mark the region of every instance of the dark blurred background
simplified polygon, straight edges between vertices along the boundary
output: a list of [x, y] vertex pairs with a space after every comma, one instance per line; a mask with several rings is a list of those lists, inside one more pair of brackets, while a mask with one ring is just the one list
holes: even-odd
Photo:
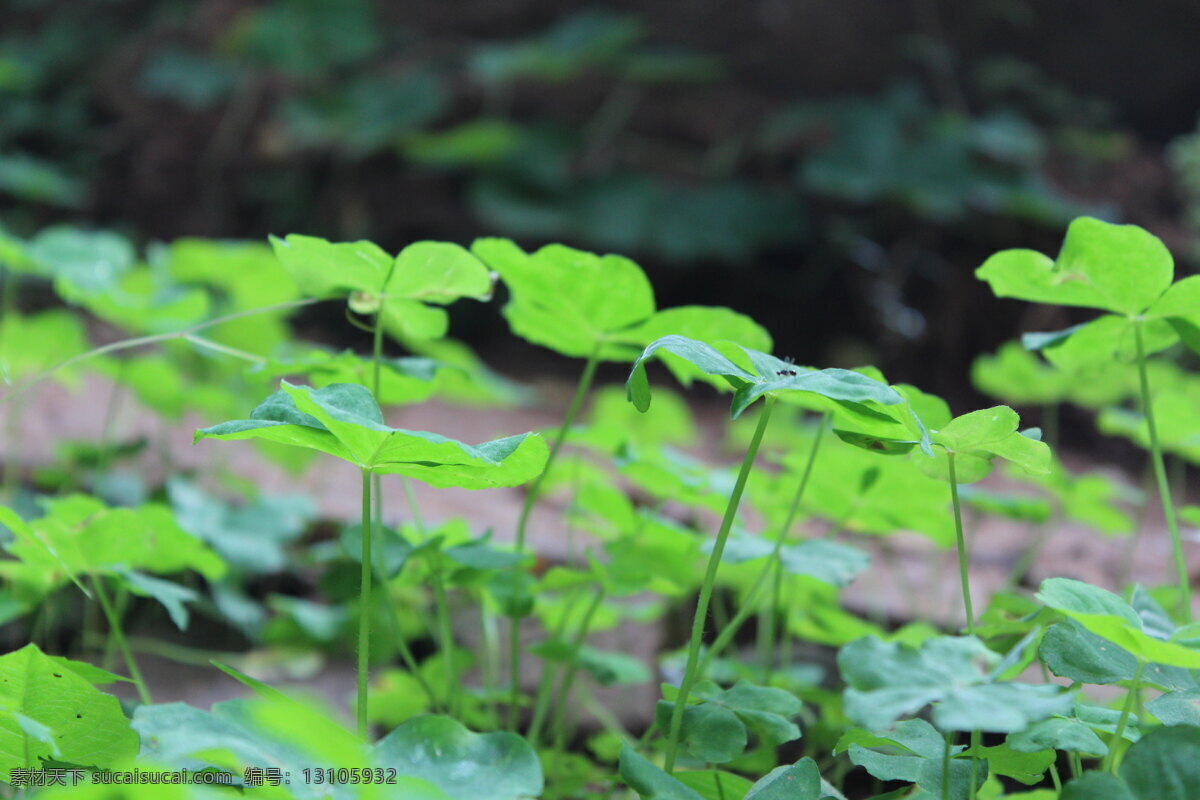
[[[972, 272], [994, 250], [1024, 245], [1054, 252], [1069, 218], [1085, 213], [1147, 226], [1175, 251], [1181, 275], [1195, 270], [1200, 222], [1200, 73], [1193, 67], [1200, 35], [1200, 3], [1190, 0], [1084, 2], [1072, 0], [706, 0], [590, 3], [511, 0], [388, 3], [365, 0], [90, 0], [7, 0], [0, 4], [0, 225], [22, 236], [59, 221], [118, 229], [145, 242], [189, 235], [263, 240], [268, 233], [303, 232], [338, 239], [369, 238], [394, 251], [421, 237], [468, 242], [479, 234], [505, 234], [530, 247], [551, 241], [631, 256], [651, 273], [661, 305], [723, 303], [753, 315], [775, 334], [778, 352], [818, 366], [876, 363], [895, 381], [905, 380], [968, 402], [966, 371], [972, 357], [1021, 332], [1072, 323], [1069, 312], [994, 299]], [[464, 305], [454, 329], [504, 371], [555, 371], [560, 365], [499, 335], [504, 323], [492, 312]], [[331, 310], [331, 337], [347, 327]]]

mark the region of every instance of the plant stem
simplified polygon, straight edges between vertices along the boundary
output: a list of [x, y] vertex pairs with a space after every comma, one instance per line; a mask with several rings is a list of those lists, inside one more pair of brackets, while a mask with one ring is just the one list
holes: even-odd
[[591, 603], [586, 610], [570, 648], [570, 659], [560, 682], [555, 704], [553, 728], [555, 733], [554, 744], [554, 751], [559, 754], [564, 750], [566, 735], [566, 709], [572, 688], [579, 669], [579, 654], [586, 641], [595, 614], [602, 605], [606, 593], [604, 587], [599, 586]]
[[125, 339], [95, 348], [67, 359], [15, 387], [1, 398], [0, 402], [5, 402], [22, 394], [33, 386], [62, 369], [100, 355], [177, 339], [187, 340], [199, 345], [240, 357], [250, 357], [253, 361], [259, 358], [193, 335], [198, 331], [237, 319], [264, 313], [302, 307], [321, 302], [328, 298], [305, 298], [297, 300], [236, 312], [195, 324], [181, 330]]
[[941, 800], [950, 800], [950, 777], [951, 755], [952, 748], [951, 739], [951, 735], [946, 734], [944, 737], [945, 746], [944, 747], [942, 765], [943, 769], [941, 787]]
[[[541, 730], [550, 706], [557, 675], [555, 662], [545, 661], [535, 696], [533, 710], [525, 738], [536, 748], [539, 743]], [[565, 637], [567, 628], [578, 601], [577, 596], [573, 595], [565, 601], [561, 617], [553, 631], [548, 631], [551, 640], [560, 641]]]
[[1146, 358], [1142, 322], [1139, 317], [1134, 324], [1142, 408], [1150, 441], [1153, 467], [1164, 515], [1170, 535], [1180, 594], [1180, 613], [1185, 622], [1191, 622], [1191, 597], [1188, 570], [1184, 555], [1169, 484], [1165, 470], [1161, 446], [1158, 437], [1146, 365]]
[[1057, 763], [1053, 762], [1050, 765], [1050, 775], [1054, 786], [1056, 798], [1062, 794], [1062, 783], [1058, 768], [1057, 767]]
[[1123, 740], [1123, 736], [1132, 712], [1135, 697], [1140, 691], [1140, 686], [1143, 673], [1147, 663], [1139, 660], [1136, 672], [1122, 708], [1121, 715], [1118, 720], [1114, 735], [1105, 759], [1103, 769], [1115, 774], [1118, 764], [1117, 751]]
[[955, 463], [955, 454], [947, 451], [948, 461], [948, 473], [956, 533], [956, 543], [960, 572], [962, 595], [967, 622], [966, 626], [968, 635], [974, 635], [975, 629], [975, 621], [970, 590], [967, 547], [964, 534], [959, 496], [957, 485]]
[[969, 794], [970, 800], [976, 800], [978, 784], [979, 764], [980, 762], [979, 755], [982, 743], [981, 740], [981, 731], [977, 729], [971, 731], [970, 738], [970, 743], [971, 753]]
[[[967, 634], [973, 636], [975, 632], [975, 621], [970, 590], [969, 573], [969, 560], [962, 519], [956, 475], [955, 454], [948, 450], [948, 472], [956, 533], [956, 544], [960, 573], [963, 600], [967, 623]], [[972, 730], [970, 744], [972, 750], [969, 795], [972, 800], [976, 797], [977, 788], [976, 784], [979, 762], [977, 755], [977, 750], [980, 743], [980, 730]]]
[[360, 588], [357, 678], [357, 730], [360, 737], [367, 738], [369, 722], [368, 711], [369, 666], [370, 646], [372, 562], [371, 543], [373, 530], [371, 510], [371, 473], [364, 469], [362, 475], [361, 567], [360, 576]]
[[[420, 673], [415, 659], [404, 637], [397, 612], [390, 593], [385, 592], [384, 601], [393, 629], [399, 653], [406, 667], [418, 683], [429, 700], [432, 707], [436, 705], [436, 697], [428, 683]], [[373, 360], [373, 381], [372, 392], [376, 402], [382, 406], [380, 396], [383, 331], [379, 314], [376, 314], [372, 330], [373, 340], [372, 356]], [[375, 530], [383, 531], [383, 493], [381, 487], [382, 475], [372, 474], [372, 488], [373, 512], [375, 523], [370, 529], [363, 528], [363, 536], [374, 536]], [[419, 529], [423, 529], [409, 482], [405, 476], [400, 477], [410, 504], [410, 510]], [[378, 574], [380, 584], [385, 584], [387, 579], [383, 574]]]
[[439, 549], [433, 555], [434, 564], [431, 570], [431, 581], [434, 594], [445, 680], [445, 697], [444, 701], [446, 710], [451, 716], [458, 717], [460, 710], [459, 705], [458, 677], [455, 665], [454, 640], [448, 601], [443, 575], [442, 554]]
[[[716, 638], [705, 654], [700, 666], [699, 674], [705, 674], [713, 659], [719, 656], [732, 640], [751, 613], [759, 590], [764, 585], [771, 569], [777, 563], [782, 567], [781, 552], [796, 516], [810, 478], [828, 418], [827, 414], [822, 416], [814, 441], [810, 449], [803, 473], [783, 524], [780, 529], [772, 552], [744, 601], [729, 623], [722, 626]], [[778, 608], [778, 598], [775, 597], [775, 607]]]
[[1060, 415], [1058, 403], [1051, 402], [1043, 405], [1042, 410], [1042, 419], [1043, 441], [1047, 442], [1051, 447], [1057, 448], [1059, 444], [1059, 419]]
[[[526, 530], [531, 513], [540, 493], [540, 489], [569, 433], [592, 385], [599, 362], [601, 343], [597, 343], [589, 357], [578, 381], [574, 397], [561, 426], [550, 448], [545, 467], [534, 480], [526, 494], [518, 520], [515, 535], [515, 549], [518, 554], [523, 554], [526, 541]], [[510, 660], [510, 694], [508, 728], [514, 731], [517, 727], [519, 714], [521, 675], [520, 618], [511, 618], [509, 634]]]
[[774, 567], [774, 571], [767, 629], [768, 657], [765, 664], [764, 683], [770, 684], [774, 664], [781, 663], [782, 654], [775, 624], [775, 616], [780, 608], [784, 570], [781, 553], [792, 524], [798, 511], [801, 500], [813, 468], [828, 418], [828, 412], [821, 416], [800, 483], [794, 495], [784, 524], [781, 528], [769, 561]]
[[120, 652], [125, 662], [129, 674], [137, 689], [141, 704], [152, 704], [152, 698], [141, 672], [125, 637], [122, 628], [120, 618], [110, 600], [102, 577], [93, 575], [92, 580], [95, 593], [108, 622], [110, 634]]
[[664, 769], [669, 775], [673, 772], [681, 733], [684, 710], [697, 676], [702, 641], [714, 584], [725, 545], [750, 473], [773, 409], [775, 398], [768, 395], [743, 460], [720, 526], [701, 587], [693, 622], [685, 669], [672, 713], [664, 765]]

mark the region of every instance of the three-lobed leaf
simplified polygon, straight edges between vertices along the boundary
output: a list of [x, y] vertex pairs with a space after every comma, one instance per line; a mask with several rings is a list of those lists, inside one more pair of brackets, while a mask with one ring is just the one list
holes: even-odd
[[434, 433], [392, 428], [384, 424], [382, 413], [369, 390], [358, 384], [335, 384], [319, 389], [293, 385], [283, 381], [281, 390], [270, 396], [251, 413], [250, 419], [232, 421], [196, 431], [195, 439], [212, 438], [224, 440], [260, 439], [317, 450], [334, 456], [375, 474], [401, 474], [438, 487], [477, 489], [519, 485], [539, 475], [549, 454], [544, 441], [536, 434], [521, 434], [472, 446]]

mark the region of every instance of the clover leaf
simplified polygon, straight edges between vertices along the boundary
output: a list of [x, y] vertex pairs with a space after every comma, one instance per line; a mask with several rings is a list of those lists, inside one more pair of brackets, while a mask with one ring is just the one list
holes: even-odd
[[195, 440], [210, 438], [225, 440], [260, 439], [317, 450], [349, 462], [366, 471], [378, 474], [401, 474], [435, 486], [474, 489], [520, 485], [538, 475], [546, 464], [547, 446], [536, 433], [513, 436], [472, 446], [437, 434], [388, 427], [370, 390], [358, 384], [335, 384], [319, 389], [282, 382], [281, 389], [267, 398], [250, 414], [250, 419], [232, 421], [196, 431]]
[[492, 295], [492, 278], [486, 267], [466, 249], [450, 243], [424, 241], [411, 244], [393, 257], [371, 242], [332, 243], [320, 238], [291, 234], [282, 239], [272, 236], [270, 241], [280, 261], [304, 293], [317, 298], [347, 296], [352, 310], [361, 313], [378, 313], [385, 329], [393, 336], [434, 339], [444, 336], [448, 328], [448, 314], [441, 307], [464, 297], [484, 300]]
[[628, 347], [609, 345], [608, 337], [645, 321], [656, 311], [653, 290], [644, 272], [635, 262], [618, 255], [598, 255], [557, 244], [548, 245], [529, 255], [508, 239], [484, 238], [474, 241], [472, 252], [500, 275], [510, 292], [510, 299], [502, 311], [513, 332], [524, 339], [572, 357], [588, 357], [600, 347], [599, 358], [606, 360], [628, 360]]
[[1195, 757], [1200, 745], [1200, 729], [1185, 725], [1161, 727], [1153, 730], [1130, 748], [1122, 761], [1117, 775], [1090, 773], [1066, 785], [1062, 794], [1063, 800], [1190, 800], [1200, 795], [1200, 762]]
[[636, 752], [633, 748], [626, 744], [621, 751], [619, 759], [619, 775], [638, 795], [642, 800], [705, 800], [701, 795]]
[[1051, 340], [1081, 338], [1072, 358], [1078, 363], [1078, 356], [1088, 353], [1094, 358], [1111, 358], [1114, 354], [1126, 361], [1135, 359], [1140, 344], [1145, 354], [1156, 352], [1182, 339], [1192, 348], [1200, 346], [1197, 327], [1200, 322], [1200, 276], [1188, 277], [1173, 284], [1174, 264], [1170, 252], [1158, 238], [1137, 226], [1111, 224], [1085, 216], [1071, 223], [1056, 261], [1032, 250], [1006, 250], [992, 256], [976, 272], [977, 277], [988, 282], [997, 297], [1013, 297], [1029, 301], [1095, 308], [1117, 315], [1101, 317]]
[[928, 705], [933, 705], [932, 722], [943, 731], [983, 731], [1012, 733], [1046, 717], [1069, 712], [1074, 698], [1056, 686], [998, 682], [995, 671], [986, 671], [1000, 660], [975, 637], [935, 637], [924, 642], [919, 648], [869, 637], [853, 642], [840, 650], [837, 661], [848, 687], [843, 694], [847, 716], [865, 728], [880, 729]]
[[1081, 581], [1064, 578], [1052, 578], [1043, 581], [1037, 595], [1041, 602], [1075, 620], [1089, 631], [1121, 647], [1143, 663], [1153, 663], [1191, 669], [1200, 668], [1200, 651], [1171, 640], [1158, 631], [1148, 631], [1142, 617], [1131, 605], [1115, 594]]
[[949, 480], [949, 454], [954, 454], [956, 483], [973, 483], [985, 477], [991, 472], [993, 458], [1002, 458], [1034, 474], [1049, 473], [1051, 456], [1049, 447], [1040, 440], [1040, 431], [1018, 431], [1020, 419], [1016, 412], [1005, 405], [966, 413], [936, 428], [926, 421], [933, 442], [938, 446], [931, 459], [915, 453], [913, 458], [918, 468], [926, 475], [944, 480]]
[[[740, 681], [729, 689], [722, 689], [714, 683], [703, 681], [693, 687], [691, 694], [702, 702], [686, 706], [683, 717], [683, 741], [688, 752], [700, 760], [710, 763], [725, 763], [740, 756], [748, 743], [750, 733], [754, 733], [765, 745], [774, 746], [800, 738], [800, 728], [789, 719], [800, 713], [803, 705], [795, 696], [781, 689], [757, 686], [746, 681]], [[656, 709], [656, 718], [660, 727], [667, 728], [676, 702], [660, 700]]]
[[[1158, 238], [1138, 226], [1110, 224], [1094, 218], [1082, 217], [1071, 222], [1058, 257], [1053, 260], [1038, 252], [1026, 249], [1006, 250], [991, 256], [976, 272], [977, 277], [988, 282], [997, 297], [1012, 297], [1034, 302], [1095, 308], [1126, 315], [1141, 314], [1166, 292], [1174, 277], [1174, 264], [1170, 253]], [[1174, 310], [1174, 303], [1167, 303], [1166, 310]]]
[[[668, 333], [715, 340], [724, 339], [767, 350], [772, 344], [769, 334], [749, 317], [721, 307], [689, 306], [658, 310], [649, 280], [639, 265], [617, 254], [599, 255], [553, 243], [529, 254], [508, 239], [481, 238], [472, 245], [472, 252], [498, 273], [509, 290], [511, 298], [502, 311], [515, 335], [571, 357], [590, 357], [610, 361], [632, 361], [647, 344]], [[684, 382], [709, 378], [682, 361], [668, 359], [668, 366]]]
[[[848, 752], [851, 761], [880, 780], [897, 780], [915, 784], [935, 797], [946, 797], [950, 800], [967, 800], [970, 794], [972, 766], [969, 760], [956, 757], [966, 749], [962, 746], [951, 746], [948, 776], [944, 766], [946, 742], [942, 735], [928, 722], [920, 718], [901, 722], [887, 731], [874, 734], [860, 728], [850, 730], [840, 738], [834, 753]], [[982, 764], [978, 764], [977, 787], [987, 778], [987, 768]], [[948, 791], [948, 795], [942, 792], [944, 784]]]
[[508, 732], [475, 734], [450, 717], [421, 716], [402, 724], [377, 743], [372, 751], [379, 766], [394, 768], [403, 776], [425, 779], [454, 800], [473, 800], [484, 797], [494, 800], [518, 800], [540, 796], [543, 788], [542, 769], [535, 752], [523, 738]]
[[[1080, 682], [1099, 685], [1113, 684], [1133, 680], [1137, 674], [1138, 660], [1133, 654], [1109, 640], [1090, 631], [1070, 616], [1051, 626], [1043, 636], [1039, 649], [1042, 660], [1053, 674]], [[1197, 689], [1198, 685], [1190, 670], [1181, 667], [1152, 663], [1143, 670], [1142, 682], [1168, 690]]]
[[730, 416], [735, 419], [753, 402], [767, 393], [783, 394], [801, 392], [819, 396], [846, 407], [868, 404], [887, 406], [901, 404], [905, 400], [896, 390], [879, 381], [860, 373], [842, 369], [817, 370], [796, 366], [765, 353], [744, 347], [740, 348], [749, 368], [740, 366], [711, 344], [682, 336], [667, 335], [650, 343], [636, 360], [627, 382], [627, 396], [639, 411], [649, 409], [651, 396], [645, 363], [661, 351], [680, 357], [705, 374], [721, 378], [735, 391]]
[[14, 768], [41, 769], [45, 759], [92, 767], [107, 767], [137, 754], [138, 740], [115, 697], [98, 691], [85, 677], [44, 654], [36, 645], [29, 645], [0, 657], [0, 732], [0, 777], [11, 783], [10, 773]]
[[177, 623], [187, 620], [179, 604], [195, 597], [188, 590], [138, 573], [145, 572], [166, 575], [191, 569], [214, 581], [226, 573], [225, 562], [199, 539], [181, 529], [167, 506], [152, 503], [135, 508], [109, 508], [101, 500], [77, 493], [46, 502], [46, 514], [27, 523], [10, 510], [0, 507], [0, 519], [16, 536], [6, 547], [20, 562], [5, 562], [7, 575], [13, 582], [34, 584], [47, 591], [71, 579], [88, 595], [80, 576], [114, 576], [135, 593], [164, 601]]

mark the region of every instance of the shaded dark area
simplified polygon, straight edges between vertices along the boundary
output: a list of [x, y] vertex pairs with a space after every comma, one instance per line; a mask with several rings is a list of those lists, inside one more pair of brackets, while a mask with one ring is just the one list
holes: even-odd
[[[1195, 123], [1200, 81], [1185, 65], [1200, 31], [1200, 6], [1178, 0], [1142, 3], [916, 2], [589, 3], [485, 2], [396, 4], [323, 0], [83, 3], [19, 0], [9, 3], [0, 40], [0, 220], [21, 236], [60, 221], [115, 228], [149, 241], [193, 235], [261, 239], [268, 233], [305, 232], [337, 239], [368, 238], [393, 251], [421, 237], [465, 241], [482, 234], [509, 235], [528, 247], [551, 241], [632, 256], [649, 271], [663, 305], [724, 303], [755, 315], [777, 338], [777, 351], [820, 366], [876, 363], [891, 376], [970, 403], [959, 378], [973, 357], [1023, 330], [1060, 327], [1073, 321], [1063, 311], [996, 301], [971, 272], [990, 252], [1014, 245], [1054, 250], [1067, 220], [1082, 213], [1139, 223], [1164, 238], [1190, 272], [1197, 202]], [[488, 352], [502, 320], [461, 307], [455, 329], [505, 370], [554, 369], [542, 352], [523, 345]]]

